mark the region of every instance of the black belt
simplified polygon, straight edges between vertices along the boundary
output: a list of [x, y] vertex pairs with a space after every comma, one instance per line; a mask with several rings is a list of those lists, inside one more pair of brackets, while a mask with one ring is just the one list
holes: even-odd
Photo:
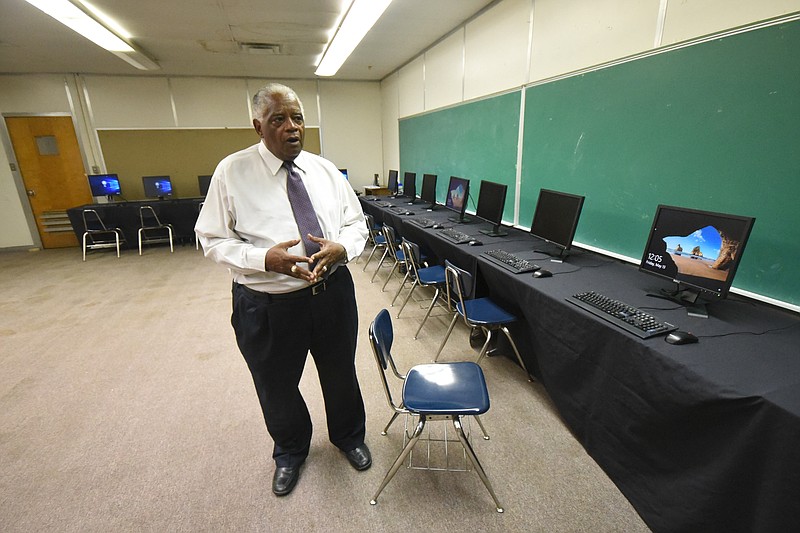
[[256, 297], [267, 301], [278, 300], [286, 300], [311, 297], [325, 292], [332, 282], [334, 282], [338, 276], [339, 268], [328, 277], [328, 278], [302, 289], [285, 293], [269, 293], [255, 290], [245, 285], [234, 282], [234, 284], [240, 287], [248, 293]]

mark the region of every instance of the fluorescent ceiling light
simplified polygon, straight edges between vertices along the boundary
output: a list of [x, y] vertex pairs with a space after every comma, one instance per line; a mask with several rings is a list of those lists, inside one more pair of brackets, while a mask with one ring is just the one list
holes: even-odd
[[153, 70], [161, 68], [154, 61], [141, 51], [134, 48], [132, 44], [115, 33], [87, 13], [84, 9], [90, 10], [109, 24], [114, 26], [120, 33], [124, 33], [119, 26], [104, 17], [93, 7], [85, 3], [74, 3], [68, 0], [25, 0], [29, 3], [99, 46], [111, 52], [132, 65], [142, 70]]
[[384, 12], [392, 0], [353, 0], [342, 22], [329, 43], [317, 68], [315, 74], [319, 76], [333, 76], [371, 28]]

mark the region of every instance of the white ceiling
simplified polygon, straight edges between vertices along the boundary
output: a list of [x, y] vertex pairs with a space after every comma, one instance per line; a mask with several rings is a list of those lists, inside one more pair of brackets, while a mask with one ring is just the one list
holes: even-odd
[[[344, 0], [90, 0], [92, 4], [113, 18], [133, 36], [132, 40], [162, 67], [156, 71], [141, 71], [78, 35], [23, 0], [0, 0], [0, 73], [69, 73], [125, 75], [211, 76], [283, 79], [314, 79], [315, 63], [322, 52]], [[395, 0], [333, 79], [352, 80], [380, 80], [497, 0]], [[242, 42], [279, 44], [279, 55], [256, 54], [240, 49]]]

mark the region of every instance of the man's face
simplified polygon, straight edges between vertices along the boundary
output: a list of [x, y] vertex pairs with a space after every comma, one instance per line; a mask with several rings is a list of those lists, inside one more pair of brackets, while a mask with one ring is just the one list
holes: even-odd
[[304, 119], [298, 99], [293, 95], [284, 95], [276, 94], [272, 97], [263, 117], [253, 120], [253, 124], [268, 149], [277, 157], [285, 161], [295, 159], [302, 150], [304, 139]]

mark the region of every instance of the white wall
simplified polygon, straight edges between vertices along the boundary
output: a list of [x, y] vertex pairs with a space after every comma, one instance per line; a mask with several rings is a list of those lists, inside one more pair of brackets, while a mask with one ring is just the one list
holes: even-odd
[[384, 152], [387, 168], [399, 168], [399, 146], [392, 146], [385, 139], [399, 139], [399, 119], [499, 93], [668, 45], [799, 11], [800, 0], [619, 0], [503, 0], [477, 18], [468, 22], [382, 81]]
[[[41, 114], [57, 112], [71, 113], [75, 118], [87, 173], [106, 170], [96, 131], [100, 129], [127, 129], [252, 127], [250, 99], [255, 92], [269, 80], [214, 78], [190, 78], [95, 76], [0, 75], [0, 114]], [[303, 100], [307, 125], [320, 128], [323, 155], [350, 171], [350, 183], [357, 191], [372, 183], [375, 172], [384, 175], [381, 108], [381, 90], [379, 82], [345, 82], [306, 80], [276, 80], [291, 86]], [[4, 123], [0, 135], [6, 148], [0, 151], [0, 248], [32, 247], [39, 239], [30, 223], [30, 206], [9, 165], [10, 145]]]

